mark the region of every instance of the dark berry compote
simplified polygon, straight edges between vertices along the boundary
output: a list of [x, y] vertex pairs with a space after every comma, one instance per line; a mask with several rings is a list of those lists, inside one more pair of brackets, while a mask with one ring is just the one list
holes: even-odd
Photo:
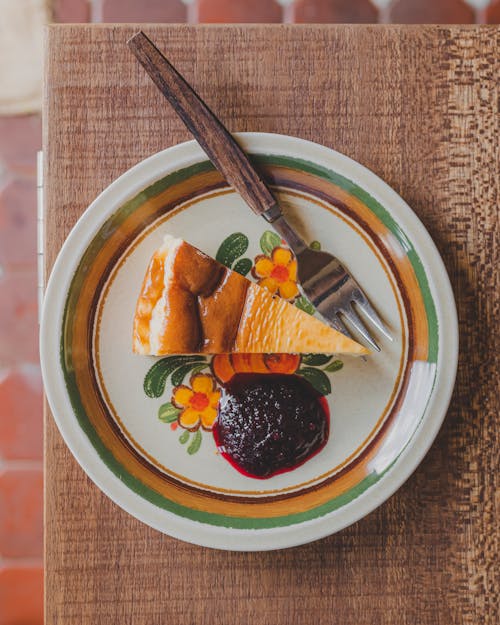
[[329, 433], [329, 415], [326, 401], [307, 380], [297, 375], [283, 374], [261, 374], [248, 373], [236, 375], [225, 385], [219, 405], [218, 416], [213, 429], [215, 441], [219, 451], [237, 470], [250, 477], [265, 478], [296, 468], [321, 450], [327, 442]]

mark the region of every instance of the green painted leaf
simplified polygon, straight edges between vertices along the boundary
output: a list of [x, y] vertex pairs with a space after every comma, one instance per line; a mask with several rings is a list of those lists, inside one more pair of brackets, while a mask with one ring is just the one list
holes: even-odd
[[321, 250], [321, 244], [319, 241], [315, 240], [310, 243], [310, 248], [314, 250]]
[[272, 231], [265, 231], [260, 239], [260, 246], [263, 253], [267, 255], [270, 255], [274, 248], [281, 245], [281, 239], [279, 235]]
[[161, 405], [158, 412], [158, 416], [159, 420], [165, 423], [172, 423], [177, 420], [180, 410], [174, 406], [171, 402], [169, 402]]
[[200, 448], [202, 440], [202, 435], [200, 430], [197, 430], [195, 433], [193, 438], [190, 444], [187, 449], [187, 453], [191, 455], [195, 454]]
[[331, 393], [331, 386], [330, 381], [327, 375], [322, 371], [318, 369], [314, 368], [307, 367], [305, 368], [301, 368], [298, 373], [308, 380], [317, 391], [323, 395], [327, 395]]
[[247, 251], [249, 244], [248, 238], [242, 233], [233, 233], [224, 240], [217, 251], [216, 260], [229, 268], [230, 268], [235, 261]]
[[313, 305], [303, 296], [300, 296], [295, 302], [295, 306], [307, 313], [311, 315], [315, 314], [315, 309]]
[[246, 276], [252, 268], [252, 264], [253, 264], [251, 260], [247, 258], [240, 258], [235, 264], [233, 268], [234, 271], [242, 275], [242, 276]]
[[194, 366], [192, 369], [192, 375], [195, 375], [200, 372], [207, 368], [209, 368], [209, 364], [208, 363], [204, 363]]
[[197, 366], [205, 363], [196, 362], [187, 364], [182, 366], [177, 369], [172, 373], [171, 380], [172, 386], [177, 386], [181, 384], [186, 376]]
[[331, 357], [330, 355], [322, 354], [302, 354], [302, 362], [307, 365], [314, 366], [320, 366], [328, 363]]
[[179, 436], [179, 441], [181, 444], [185, 444], [188, 440], [190, 435], [190, 431], [186, 430]]
[[165, 357], [158, 361], [150, 368], [145, 377], [143, 386], [145, 394], [149, 397], [154, 398], [161, 397], [164, 391], [167, 378], [173, 371], [181, 365], [190, 362], [200, 362], [200, 356], [176, 356]]
[[342, 361], [337, 359], [330, 363], [328, 366], [324, 367], [324, 371], [333, 372], [338, 371], [343, 368], [343, 363]]

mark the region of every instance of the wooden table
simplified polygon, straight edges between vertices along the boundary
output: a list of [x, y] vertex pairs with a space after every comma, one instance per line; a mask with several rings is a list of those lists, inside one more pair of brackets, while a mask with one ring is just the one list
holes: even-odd
[[[461, 323], [461, 358], [456, 389], [445, 424], [424, 462], [398, 493], [371, 515], [337, 535], [304, 547], [273, 553], [223, 553], [188, 545], [151, 530], [118, 508], [94, 486], [72, 458], [48, 413], [46, 424], [46, 624], [181, 625], [420, 624], [498, 623], [498, 496], [499, 330], [498, 125], [499, 29], [495, 27], [267, 26], [153, 26], [145, 28], [232, 130], [280, 132], [314, 140], [345, 153], [372, 169], [406, 199], [427, 227], [443, 255], [454, 286]], [[64, 239], [88, 203], [119, 174], [152, 153], [190, 137], [123, 44], [135, 27], [55, 26], [48, 29], [48, 58], [45, 102], [46, 270], [48, 274]]]

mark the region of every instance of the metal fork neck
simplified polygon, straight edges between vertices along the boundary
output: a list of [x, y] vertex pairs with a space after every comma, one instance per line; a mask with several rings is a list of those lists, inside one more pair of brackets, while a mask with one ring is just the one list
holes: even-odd
[[287, 243], [296, 256], [308, 247], [303, 240], [290, 225], [279, 210], [279, 214], [271, 221], [267, 220], [272, 224], [273, 227]]
[[265, 210], [261, 213], [264, 218], [270, 223], [272, 223], [282, 216], [281, 208], [277, 202], [269, 208]]

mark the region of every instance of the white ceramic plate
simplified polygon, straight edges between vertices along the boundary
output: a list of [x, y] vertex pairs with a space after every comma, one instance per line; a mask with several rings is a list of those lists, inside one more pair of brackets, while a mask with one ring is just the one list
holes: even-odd
[[[264, 280], [255, 259], [264, 254], [277, 263], [287, 256], [274, 250], [286, 247], [223, 181], [194, 141], [155, 154], [125, 173], [98, 197], [80, 219], [60, 252], [46, 291], [41, 330], [41, 359], [46, 391], [55, 419], [67, 444], [88, 475], [116, 503], [143, 522], [173, 536], [205, 546], [237, 550], [265, 550], [294, 546], [331, 534], [363, 517], [387, 499], [412, 473], [432, 443], [444, 418], [455, 380], [458, 344], [456, 311], [451, 287], [440, 256], [422, 224], [401, 198], [374, 174], [345, 156], [311, 142], [273, 134], [245, 133], [236, 136], [267, 174], [287, 213], [310, 243], [335, 252], [350, 269], [391, 327], [395, 339], [392, 343], [379, 338], [383, 350], [367, 360], [303, 355], [277, 363], [284, 370], [306, 376], [325, 396], [331, 410], [331, 435], [325, 448], [300, 468], [262, 481], [239, 474], [217, 453], [211, 430], [200, 428], [193, 432], [182, 429], [183, 404], [176, 400], [178, 387], [183, 384], [203, 393], [217, 392], [226, 377], [219, 357], [155, 359], [131, 353], [131, 329], [136, 299], [151, 254], [167, 232], [179, 236], [258, 281]], [[265, 357], [250, 362], [235, 357], [230, 365], [236, 372], [269, 365]], [[307, 303], [295, 296], [293, 280], [273, 285], [297, 305], [307, 308]]]

